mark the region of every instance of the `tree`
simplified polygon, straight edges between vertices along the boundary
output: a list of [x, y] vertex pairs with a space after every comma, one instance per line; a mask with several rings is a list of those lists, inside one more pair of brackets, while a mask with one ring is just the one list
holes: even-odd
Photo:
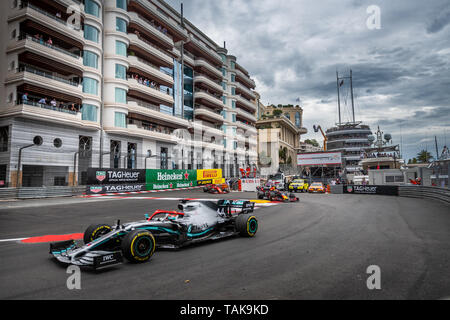
[[273, 115], [276, 117], [282, 116], [281, 115], [283, 111], [279, 109], [275, 109], [274, 111], [273, 109]]
[[316, 147], [319, 147], [319, 143], [314, 139], [309, 139], [305, 140], [305, 143], [312, 145]]
[[279, 157], [281, 161], [279, 162], [283, 162], [281, 163], [286, 164], [288, 153], [287, 147], [281, 147], [279, 151]]
[[429, 160], [433, 159], [433, 158], [430, 152], [425, 151], [427, 150], [421, 150], [417, 155], [417, 159], [418, 163], [425, 163], [432, 162]]

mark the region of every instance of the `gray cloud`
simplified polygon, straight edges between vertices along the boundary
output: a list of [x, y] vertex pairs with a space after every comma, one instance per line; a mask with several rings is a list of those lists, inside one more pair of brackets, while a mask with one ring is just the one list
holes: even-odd
[[[384, 131], [394, 134], [394, 142], [403, 142], [405, 146], [405, 157], [411, 157], [422, 147], [421, 142], [436, 135], [441, 146], [450, 138], [449, 120], [450, 114], [450, 4], [448, 0], [423, 1], [419, 0], [347, 0], [337, 1], [287, 0], [283, 1], [267, 0], [184, 0], [186, 17], [200, 29], [220, 45], [227, 41], [227, 48], [250, 73], [257, 83], [257, 91], [261, 94], [263, 103], [295, 103], [296, 98], [301, 97], [304, 108], [304, 124], [311, 132], [306, 136], [322, 140], [321, 136], [313, 133], [312, 124], [319, 124], [324, 128], [330, 127], [337, 121], [336, 70], [343, 75], [353, 69], [357, 119], [366, 122], [374, 129], [380, 125]], [[379, 5], [381, 10], [381, 30], [369, 30], [366, 25], [367, 7], [374, 4]], [[349, 98], [346, 106], [343, 102], [343, 116], [349, 119]], [[177, 9], [182, 0], [167, 0]], [[348, 92], [344, 86], [343, 95]]]

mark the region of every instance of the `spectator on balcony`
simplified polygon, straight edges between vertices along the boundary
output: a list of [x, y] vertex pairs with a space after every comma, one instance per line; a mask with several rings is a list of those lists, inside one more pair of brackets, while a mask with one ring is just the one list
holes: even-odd
[[60, 19], [61, 19], [62, 15], [61, 16], [61, 12], [58, 11], [56, 14], [56, 17]]
[[47, 44], [52, 45], [53, 45], [53, 42], [50, 36], [48, 40], [47, 39]]
[[46, 105], [47, 104], [47, 100], [44, 96], [44, 98], [41, 98], [38, 102], [39, 104], [43, 104]]
[[75, 112], [77, 112], [77, 108], [76, 108], [74, 103], [72, 103], [70, 107], [70, 111]]
[[22, 96], [22, 102], [24, 103], [28, 102], [28, 94], [26, 91]]
[[55, 98], [53, 98], [50, 102], [50, 104], [51, 106], [56, 108], [57, 103]]

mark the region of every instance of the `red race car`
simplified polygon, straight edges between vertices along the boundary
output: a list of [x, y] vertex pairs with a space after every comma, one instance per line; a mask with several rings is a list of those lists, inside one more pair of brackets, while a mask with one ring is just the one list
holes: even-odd
[[204, 192], [208, 192], [214, 194], [220, 194], [229, 193], [230, 191], [229, 185], [225, 183], [223, 184], [210, 184], [206, 185], [203, 189]]

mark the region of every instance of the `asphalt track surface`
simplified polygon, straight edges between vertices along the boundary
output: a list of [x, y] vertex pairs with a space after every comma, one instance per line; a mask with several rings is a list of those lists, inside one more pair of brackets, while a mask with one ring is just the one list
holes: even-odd
[[[26, 244], [16, 241], [0, 241], [0, 299], [207, 299], [229, 300], [250, 299], [442, 299], [450, 297], [450, 206], [426, 200], [384, 196], [358, 195], [299, 194], [301, 201], [262, 208], [255, 211], [259, 221], [259, 230], [254, 238], [234, 238], [201, 244], [174, 251], [156, 251], [150, 262], [137, 265], [126, 263], [111, 269], [95, 272], [88, 270], [81, 271], [81, 290], [69, 290], [65, 284], [69, 275], [64, 267], [55, 263], [48, 253], [48, 243]], [[106, 222], [112, 224], [119, 219], [124, 222], [137, 220], [157, 209], [176, 209], [177, 201], [145, 199], [151, 197], [219, 198], [199, 191], [178, 192], [132, 195], [128, 198], [68, 198], [6, 202], [0, 202], [0, 240], [55, 234], [82, 233], [89, 224]], [[367, 268], [372, 265], [380, 266], [381, 273], [381, 290], [368, 290], [366, 282], [368, 277]], [[231, 193], [227, 198], [255, 198], [254, 193]]]

